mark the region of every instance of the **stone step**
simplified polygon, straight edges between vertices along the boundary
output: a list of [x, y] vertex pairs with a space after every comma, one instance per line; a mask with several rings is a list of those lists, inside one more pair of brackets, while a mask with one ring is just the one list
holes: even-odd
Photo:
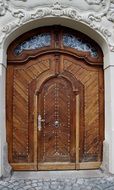
[[51, 178], [101, 178], [105, 176], [105, 172], [104, 174], [102, 170], [82, 170], [78, 171], [42, 171], [30, 172], [26, 171], [20, 172], [13, 172], [12, 179], [36, 179], [49, 178], [53, 179]]

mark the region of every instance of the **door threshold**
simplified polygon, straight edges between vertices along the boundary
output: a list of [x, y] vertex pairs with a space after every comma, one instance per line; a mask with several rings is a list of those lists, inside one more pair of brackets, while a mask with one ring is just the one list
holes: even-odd
[[20, 171], [16, 172], [18, 171], [13, 172], [12, 177], [14, 179], [45, 179], [43, 180], [48, 179], [53, 179], [58, 178], [56, 179], [67, 178], [101, 178], [105, 176], [105, 174], [102, 170], [98, 169], [99, 170], [80, 170], [76, 171], [78, 170], [62, 171]]

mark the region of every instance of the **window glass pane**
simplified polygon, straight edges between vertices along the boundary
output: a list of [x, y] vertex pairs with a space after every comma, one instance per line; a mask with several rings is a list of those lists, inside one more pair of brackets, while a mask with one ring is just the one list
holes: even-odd
[[33, 50], [48, 46], [52, 45], [51, 44], [51, 35], [47, 33], [42, 33], [44, 34], [40, 34], [32, 37], [20, 44], [14, 49], [16, 50], [14, 50], [16, 55], [22, 54], [21, 53], [25, 50]]
[[87, 41], [78, 37], [76, 37], [70, 34], [64, 34], [63, 37], [63, 44], [64, 46], [73, 48], [79, 51], [88, 52], [90, 52], [91, 56], [94, 57], [98, 57], [98, 53], [96, 49], [91, 45], [89, 44], [91, 43], [85, 42]]

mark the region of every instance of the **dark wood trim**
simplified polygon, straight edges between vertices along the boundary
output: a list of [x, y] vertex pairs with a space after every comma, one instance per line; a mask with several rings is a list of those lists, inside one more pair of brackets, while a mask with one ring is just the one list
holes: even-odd
[[80, 146], [79, 148], [80, 144], [80, 134], [79, 129], [80, 131], [79, 127], [80, 129], [80, 95], [78, 94], [76, 94], [76, 121], [75, 119], [76, 125], [76, 169], [79, 169], [78, 166], [80, 158], [80, 152], [79, 154], [80, 150]]
[[9, 155], [8, 153], [9, 162], [12, 162], [13, 160], [12, 161], [13, 157], [12, 153], [13, 147], [13, 143], [11, 139], [13, 139], [13, 77], [14, 69], [13, 65], [9, 65], [7, 69], [6, 82], [6, 132], [7, 136], [6, 134], [7, 137], [6, 137], [8, 144], [8, 149]]
[[48, 48], [46, 51], [46, 48], [43, 48], [41, 49], [37, 52], [33, 51], [35, 52], [32, 52], [32, 55], [29, 55], [25, 57], [20, 59], [20, 58], [15, 59], [11, 60], [13, 59], [8, 59], [8, 64], [23, 64], [32, 59], [34, 59], [40, 56], [52, 53], [61, 53], [65, 55], [69, 55], [68, 54], [74, 57], [75, 58], [85, 60], [86, 64], [88, 63], [88, 64], [92, 65], [101, 66], [103, 65], [103, 61], [102, 60], [98, 61], [94, 60], [96, 61], [90, 61], [87, 56], [85, 53], [85, 55], [81, 52], [77, 52], [72, 50], [72, 52], [70, 49], [70, 52], [67, 48], [65, 49], [56, 49]]
[[34, 135], [35, 128], [34, 123], [34, 119], [35, 115], [34, 114], [34, 110], [35, 108], [33, 107], [34, 103], [35, 99], [34, 101], [34, 97], [36, 86], [36, 80], [33, 80], [30, 84], [28, 88], [29, 93], [28, 94], [28, 131], [29, 137], [28, 135], [29, 147], [29, 162], [31, 162], [35, 161], [34, 158], [35, 156], [33, 150], [35, 148], [34, 139], [35, 138]]
[[104, 105], [105, 104], [104, 99], [104, 74], [100, 68], [99, 71], [99, 77], [98, 75], [99, 79], [99, 133], [100, 139], [99, 137], [100, 141], [100, 145], [99, 148], [100, 146], [99, 155], [99, 161], [102, 161], [103, 160], [103, 156], [102, 154], [103, 150], [103, 146], [104, 136], [105, 135], [104, 132], [105, 132], [104, 125], [104, 118], [105, 114]]
[[37, 118], [38, 120], [37, 115], [37, 100], [38, 102], [37, 96], [38, 95], [34, 94], [34, 163], [37, 167], [38, 170], [38, 123], [36, 122], [38, 122]]

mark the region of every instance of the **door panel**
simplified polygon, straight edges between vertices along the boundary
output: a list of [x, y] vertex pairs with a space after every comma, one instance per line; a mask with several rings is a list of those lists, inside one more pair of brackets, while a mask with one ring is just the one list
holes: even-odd
[[35, 126], [34, 121], [34, 96], [36, 88], [36, 85], [35, 80], [40, 76], [41, 72], [42, 74], [50, 70], [50, 63], [53, 56], [43, 56], [43, 57], [28, 61], [27, 64], [21, 65], [16, 65], [12, 67], [12, 65], [8, 67], [7, 76], [7, 127], [8, 131], [7, 129], [8, 134], [7, 139], [9, 143], [9, 160], [14, 170], [37, 170], [37, 150], [36, 146], [37, 140], [36, 141], [37, 132], [37, 128], [33, 127]]
[[[44, 84], [41, 91], [38, 96], [38, 115], [41, 114], [41, 116], [44, 120], [42, 123], [42, 127], [40, 132], [39, 130], [38, 153], [38, 157], [39, 169], [43, 167], [43, 162], [46, 168], [51, 166], [49, 165], [56, 164], [56, 170], [57, 168], [57, 162], [59, 163], [58, 166], [60, 169], [60, 166], [65, 169], [65, 168], [64, 164], [67, 163], [67, 168], [71, 169], [70, 168], [69, 164], [74, 162], [74, 168], [75, 170], [76, 151], [75, 146], [76, 148], [75, 141], [76, 136], [75, 127], [75, 123], [72, 123], [76, 120], [73, 117], [73, 110], [75, 113], [75, 96], [72, 89], [71, 84], [66, 80], [58, 76], [58, 77], [51, 79]], [[55, 169], [54, 167], [53, 165], [53, 169]], [[41, 165], [42, 162], [42, 167]], [[46, 165], [47, 162], [47, 167]]]
[[[79, 134], [80, 158], [80, 163], [87, 162], [101, 162], [102, 158], [102, 153], [103, 131], [103, 103], [104, 99], [103, 98], [103, 73], [102, 68], [96, 67], [91, 67], [90, 65], [84, 64], [79, 60], [74, 60], [76, 59], [66, 56], [65, 55], [63, 59], [64, 65], [64, 69], [69, 72], [79, 80], [83, 84], [84, 90], [83, 99], [84, 103], [80, 109], [81, 113], [80, 112], [81, 116], [83, 113], [83, 117], [81, 117], [80, 124]], [[82, 92], [81, 95], [82, 97]]]
[[[99, 168], [102, 161], [102, 151], [104, 134], [103, 123], [104, 108], [103, 107], [103, 71], [101, 66], [90, 65], [82, 59], [77, 58], [68, 54], [63, 54], [59, 52], [59, 54], [55, 53], [49, 53], [30, 60], [23, 64], [9, 64], [7, 71], [7, 138], [8, 144], [9, 160], [14, 170], [48, 170], [71, 169], [86, 169]], [[42, 127], [41, 131], [38, 130], [38, 123], [37, 121], [39, 113], [44, 121], [40, 122]]]

